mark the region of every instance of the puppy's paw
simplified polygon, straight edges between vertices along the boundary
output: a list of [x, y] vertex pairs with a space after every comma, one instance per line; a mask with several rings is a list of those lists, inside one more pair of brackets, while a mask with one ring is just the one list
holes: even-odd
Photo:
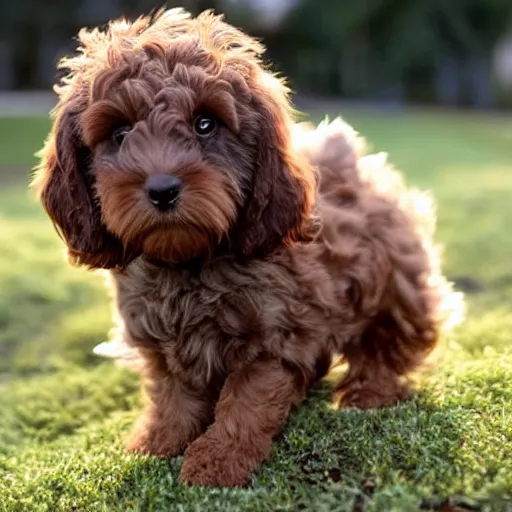
[[335, 405], [339, 408], [356, 408], [364, 410], [371, 409], [376, 409], [395, 406], [400, 401], [410, 398], [411, 394], [410, 390], [405, 387], [397, 387], [391, 392], [383, 392], [380, 390], [368, 387], [363, 387], [354, 389], [338, 390], [334, 395], [334, 399]]
[[125, 444], [127, 451], [137, 453], [148, 455], [152, 455], [165, 458], [173, 457], [182, 453], [186, 445], [186, 441], [173, 434], [172, 432], [156, 431], [141, 424], [136, 426], [128, 437]]
[[244, 486], [248, 481], [255, 465], [253, 458], [238, 447], [229, 446], [229, 444], [216, 439], [206, 434], [195, 441], [186, 449], [180, 476], [182, 483], [206, 487], [237, 487]]

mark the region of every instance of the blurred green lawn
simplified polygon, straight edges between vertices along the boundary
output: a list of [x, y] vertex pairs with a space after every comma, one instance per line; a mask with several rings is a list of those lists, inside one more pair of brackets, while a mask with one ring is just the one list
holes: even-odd
[[433, 190], [438, 202], [439, 239], [445, 246], [445, 269], [468, 292], [469, 320], [444, 342], [444, 354], [437, 369], [426, 379], [420, 395], [407, 404], [379, 412], [336, 412], [329, 408], [329, 385], [325, 383], [314, 390], [306, 403], [293, 413], [288, 427], [275, 446], [271, 460], [258, 472], [248, 489], [214, 490], [181, 487], [177, 481], [181, 458], [167, 462], [124, 454], [121, 441], [139, 406], [137, 377], [110, 364], [96, 360], [90, 353], [93, 346], [107, 337], [111, 311], [101, 276], [70, 268], [64, 260], [64, 247], [27, 187], [34, 152], [40, 147], [50, 125], [47, 119], [0, 119], [0, 483], [0, 510], [145, 510], [373, 510], [377, 511], [435, 509], [449, 496], [453, 502], [486, 510], [512, 510], [512, 349], [509, 341], [512, 328], [512, 119], [466, 114], [417, 112], [405, 114], [346, 109], [343, 115], [369, 139], [372, 150], [385, 150], [414, 186]]

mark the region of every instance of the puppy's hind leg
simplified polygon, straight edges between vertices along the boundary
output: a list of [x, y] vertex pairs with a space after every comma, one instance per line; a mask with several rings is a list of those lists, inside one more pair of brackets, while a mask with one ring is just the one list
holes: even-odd
[[[393, 405], [411, 395], [410, 375], [423, 364], [438, 342], [440, 331], [458, 322], [463, 309], [462, 299], [441, 274], [438, 252], [432, 241], [432, 227], [433, 213], [428, 207], [423, 211], [421, 205], [426, 206], [416, 196], [402, 193], [400, 202], [409, 206], [399, 206], [385, 197], [368, 196], [366, 204], [368, 232], [359, 252], [360, 258], [351, 268], [351, 276], [360, 301], [352, 300], [358, 318], [362, 318], [366, 323], [361, 332], [351, 343], [340, 348], [349, 367], [348, 371], [336, 388], [335, 397], [338, 405], [365, 408], [379, 408]], [[381, 178], [374, 177], [377, 184], [382, 185]], [[385, 168], [377, 167], [384, 172], [382, 180], [386, 177]]]
[[348, 370], [338, 383], [334, 391], [334, 402], [336, 406], [346, 408], [351, 407], [363, 409], [390, 407], [411, 396], [411, 390], [406, 377], [396, 368], [385, 363], [365, 348], [359, 347], [353, 350], [349, 350], [344, 354], [344, 358], [348, 365]]
[[438, 340], [439, 328], [435, 313], [435, 306], [427, 298], [418, 312], [404, 310], [395, 302], [394, 307], [376, 316], [363, 332], [360, 338], [344, 348], [343, 356], [348, 365], [348, 370], [336, 387], [334, 394], [335, 403], [340, 407], [355, 407], [363, 409], [389, 407], [411, 396], [412, 391], [409, 377], [424, 361], [434, 348]]

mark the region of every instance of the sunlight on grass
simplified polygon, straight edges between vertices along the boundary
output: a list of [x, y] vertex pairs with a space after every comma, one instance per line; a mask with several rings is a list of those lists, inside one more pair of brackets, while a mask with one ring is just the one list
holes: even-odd
[[443, 341], [437, 368], [424, 376], [419, 395], [409, 402], [384, 411], [334, 411], [330, 406], [328, 381], [315, 388], [304, 405], [293, 412], [289, 425], [274, 447], [271, 460], [260, 469], [248, 489], [212, 490], [183, 487], [177, 482], [181, 457], [168, 462], [124, 453], [121, 441], [140, 405], [138, 376], [91, 356], [91, 348], [105, 338], [111, 325], [111, 311], [102, 276], [71, 268], [66, 264], [64, 246], [26, 186], [35, 150], [40, 147], [49, 126], [48, 119], [0, 120], [0, 183], [11, 183], [0, 190], [0, 434], [0, 510], [168, 510], [179, 505], [184, 510], [325, 510], [412, 511], [434, 509], [451, 495], [457, 503], [480, 506], [484, 510], [509, 510], [512, 497], [512, 293], [512, 185], [512, 121], [482, 116], [422, 113], [396, 114], [372, 113], [347, 109], [346, 118], [369, 139], [371, 148], [388, 152], [393, 163], [405, 172], [409, 184], [432, 190], [438, 202], [439, 239], [444, 245], [445, 270], [467, 293], [469, 318]]

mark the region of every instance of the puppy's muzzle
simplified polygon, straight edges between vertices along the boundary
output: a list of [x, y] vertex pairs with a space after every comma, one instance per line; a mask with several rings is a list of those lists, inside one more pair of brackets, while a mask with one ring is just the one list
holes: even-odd
[[161, 174], [149, 177], [145, 185], [145, 190], [149, 200], [155, 208], [162, 212], [166, 212], [175, 207], [178, 201], [183, 185], [182, 181], [175, 177]]

